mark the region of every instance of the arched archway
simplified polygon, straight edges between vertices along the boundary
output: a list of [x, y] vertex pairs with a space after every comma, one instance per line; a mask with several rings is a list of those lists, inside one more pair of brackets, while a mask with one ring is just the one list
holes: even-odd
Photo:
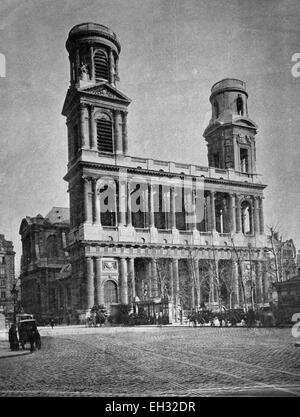
[[104, 301], [105, 305], [109, 305], [118, 303], [118, 290], [117, 285], [114, 281], [110, 280], [106, 280], [104, 284]]

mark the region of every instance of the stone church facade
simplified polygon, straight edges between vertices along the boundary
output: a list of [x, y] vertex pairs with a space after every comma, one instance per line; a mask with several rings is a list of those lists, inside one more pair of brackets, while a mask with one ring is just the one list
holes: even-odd
[[116, 34], [103, 25], [87, 23], [77, 25], [70, 31], [66, 44], [70, 62], [70, 83], [62, 113], [66, 118], [68, 137], [68, 165], [65, 179], [68, 183], [70, 203], [70, 228], [68, 248], [72, 270], [71, 291], [72, 307], [82, 317], [95, 304], [105, 304], [109, 310], [118, 304], [151, 305], [153, 309], [167, 299], [169, 322], [178, 320], [178, 311], [195, 309], [204, 304], [210, 308], [256, 307], [268, 303], [269, 283], [266, 271], [266, 256], [267, 238], [264, 231], [263, 194], [265, 188], [256, 169], [256, 141], [257, 125], [249, 117], [246, 83], [236, 79], [223, 79], [212, 86], [210, 98], [213, 115], [204, 133], [208, 151], [208, 167], [130, 156], [128, 150], [127, 115], [131, 100], [118, 88], [119, 76], [118, 64], [121, 47]]
[[57, 322], [68, 322], [75, 321], [71, 301], [71, 279], [69, 257], [67, 249], [68, 241], [68, 236], [70, 229], [68, 208], [53, 207], [48, 214], [44, 217], [40, 214], [34, 217], [26, 217], [22, 219], [19, 231], [22, 243], [21, 272], [20, 276], [21, 284], [21, 301], [24, 312], [33, 314], [39, 323], [48, 323], [51, 317]]

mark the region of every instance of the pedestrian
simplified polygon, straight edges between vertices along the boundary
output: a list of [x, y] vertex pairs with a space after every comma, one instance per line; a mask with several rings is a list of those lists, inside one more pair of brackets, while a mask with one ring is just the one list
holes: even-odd
[[53, 330], [54, 325], [54, 321], [52, 318], [50, 321], [50, 324]]
[[17, 332], [16, 325], [13, 323], [10, 328], [9, 331], [9, 338], [10, 348], [12, 351], [17, 350], [19, 350], [19, 341], [17, 336]]

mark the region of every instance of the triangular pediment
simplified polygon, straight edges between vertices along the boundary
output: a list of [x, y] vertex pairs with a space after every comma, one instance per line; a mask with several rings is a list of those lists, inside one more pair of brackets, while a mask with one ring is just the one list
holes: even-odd
[[72, 104], [73, 100], [81, 96], [100, 98], [103, 100], [118, 103], [126, 106], [130, 104], [131, 100], [125, 95], [117, 89], [112, 86], [106, 82], [103, 82], [91, 85], [80, 88], [81, 89], [72, 87], [68, 90], [64, 103], [62, 111], [63, 115], [67, 116], [68, 109]]
[[83, 93], [96, 96], [100, 96], [107, 99], [120, 101], [124, 103], [129, 104], [131, 101], [128, 97], [118, 90], [110, 85], [106, 83], [99, 83], [99, 84], [92, 86], [83, 88], [79, 90]]

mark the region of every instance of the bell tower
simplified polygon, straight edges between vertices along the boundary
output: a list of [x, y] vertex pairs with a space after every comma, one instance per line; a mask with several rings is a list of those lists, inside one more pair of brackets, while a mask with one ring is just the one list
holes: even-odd
[[116, 34], [104, 25], [92, 23], [83, 23], [72, 28], [66, 42], [66, 47], [69, 54], [70, 68], [70, 86], [65, 101], [62, 113], [67, 119], [69, 164], [80, 156], [84, 159], [93, 158], [103, 155], [125, 155], [128, 149], [127, 132], [127, 107], [131, 100], [117, 89], [117, 84], [119, 80], [118, 63], [121, 47]]
[[257, 126], [249, 117], [247, 100], [248, 96], [246, 89], [246, 84], [242, 81], [235, 79], [223, 79], [212, 86], [210, 100], [212, 108], [212, 117], [203, 135], [207, 143], [208, 153], [208, 162], [210, 167], [225, 169], [232, 169], [241, 173], [248, 174], [256, 174], [256, 160], [255, 137], [257, 130]]

